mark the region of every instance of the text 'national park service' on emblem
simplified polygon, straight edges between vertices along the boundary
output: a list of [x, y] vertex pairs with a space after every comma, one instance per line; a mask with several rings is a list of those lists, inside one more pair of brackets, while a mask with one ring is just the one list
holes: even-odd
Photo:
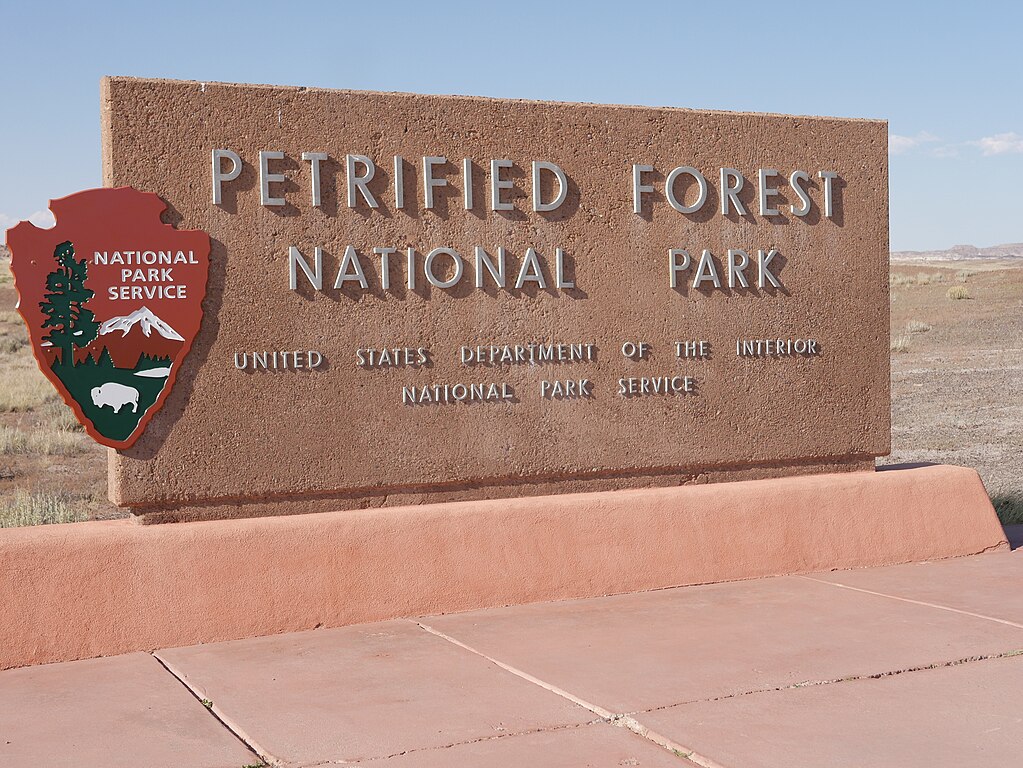
[[50, 203], [57, 226], [44, 230], [24, 221], [6, 232], [21, 314], [27, 324], [36, 359], [93, 439], [112, 448], [127, 448], [135, 442], [169, 395], [182, 363], [200, 329], [209, 267], [210, 239], [203, 231], [174, 229], [159, 218], [167, 206], [157, 195], [125, 187], [83, 191]]

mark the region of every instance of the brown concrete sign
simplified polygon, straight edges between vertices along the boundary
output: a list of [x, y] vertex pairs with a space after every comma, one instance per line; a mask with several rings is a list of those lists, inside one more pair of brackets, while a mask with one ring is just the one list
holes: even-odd
[[153, 520], [263, 514], [686, 483], [866, 468], [889, 450], [886, 124], [875, 121], [194, 83], [112, 78], [103, 85], [104, 183], [157, 193], [168, 205], [165, 222], [210, 234], [212, 249], [202, 328], [164, 406], [135, 445], [110, 455], [112, 498]]

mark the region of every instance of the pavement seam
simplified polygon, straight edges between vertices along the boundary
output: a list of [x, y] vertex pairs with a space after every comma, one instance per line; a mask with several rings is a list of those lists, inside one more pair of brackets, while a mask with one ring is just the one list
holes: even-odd
[[759, 694], [792, 690], [863, 680], [875, 680], [923, 671], [960, 666], [965, 664], [1023, 656], [1023, 648], [995, 654], [979, 655], [907, 668], [822, 680], [803, 681], [788, 685], [767, 687], [702, 699], [683, 701], [631, 713], [636, 716], [683, 706], [701, 703], [710, 703]]
[[503, 739], [548, 732], [554, 732], [585, 727], [603, 723], [603, 719], [596, 719], [585, 723], [572, 723], [553, 726], [539, 727], [518, 732], [500, 733], [438, 746], [429, 746], [413, 748], [390, 754], [365, 757], [351, 760], [330, 760], [304, 764], [295, 768], [319, 768], [332, 765], [362, 765], [381, 760], [426, 752], [451, 749], [456, 747]]
[[596, 714], [603, 721], [610, 725], [623, 728], [671, 752], [677, 757], [701, 768], [724, 768], [721, 764], [700, 753], [648, 728], [638, 721], [630, 713], [614, 713], [596, 704], [587, 701], [555, 685], [542, 680], [530, 674], [486, 654], [420, 621], [415, 621], [421, 629], [484, 659], [498, 667], [524, 680], [540, 687]]
[[283, 762], [270, 755], [256, 745], [221, 712], [212, 701], [205, 699], [200, 691], [191, 685], [184, 676], [179, 674], [155, 652], [149, 654], [199, 702], [201, 706], [256, 757], [263, 763], [274, 768], [283, 768]]
[[1016, 628], [1023, 629], [1023, 624], [986, 615], [976, 613], [934, 603], [912, 599], [852, 586], [833, 581], [803, 575], [799, 575], [798, 578], [839, 588], [913, 604], [937, 609], [971, 617], [990, 621]]

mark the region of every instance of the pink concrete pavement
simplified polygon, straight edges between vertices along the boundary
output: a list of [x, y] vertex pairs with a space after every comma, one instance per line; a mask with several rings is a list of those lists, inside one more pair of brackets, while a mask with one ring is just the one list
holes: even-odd
[[0, 672], [0, 766], [20, 768], [163, 765], [187, 768], [235, 768], [266, 763], [287, 768], [311, 768], [347, 764], [439, 768], [554, 768], [697, 765], [719, 768], [937, 768], [967, 765], [1013, 768], [1023, 764], [1023, 618], [1019, 594], [1023, 576], [1023, 549], [930, 563], [680, 588], [613, 597], [521, 606], [329, 629]]

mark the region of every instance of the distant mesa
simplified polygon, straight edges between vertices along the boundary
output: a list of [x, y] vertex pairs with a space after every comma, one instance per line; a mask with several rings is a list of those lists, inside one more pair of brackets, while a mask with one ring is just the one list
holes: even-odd
[[982, 248], [971, 245], [956, 245], [946, 250], [918, 251], [891, 251], [890, 256], [892, 261], [901, 261], [910, 262], [988, 260], [1019, 260], [1023, 263], [1023, 243], [1011, 243]]

